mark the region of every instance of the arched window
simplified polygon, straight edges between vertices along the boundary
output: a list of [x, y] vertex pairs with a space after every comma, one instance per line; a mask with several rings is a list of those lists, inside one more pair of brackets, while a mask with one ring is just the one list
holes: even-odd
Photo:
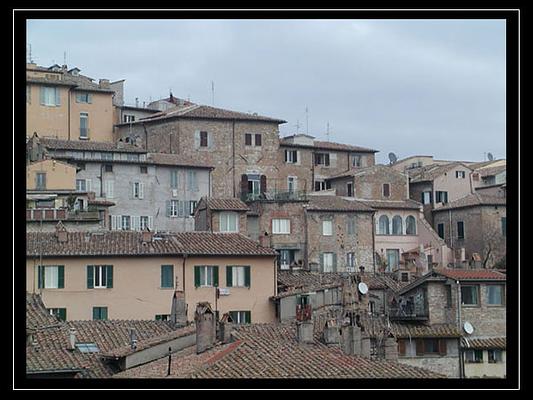
[[403, 224], [402, 217], [398, 215], [397, 215], [393, 217], [392, 222], [392, 234], [395, 235], [402, 235], [403, 233]]
[[386, 235], [384, 234], [389, 235], [389, 220], [387, 216], [386, 215], [382, 215], [379, 219], [379, 228], [378, 230], [379, 234]]
[[416, 225], [416, 220], [414, 216], [408, 216], [406, 219], [406, 234], [411, 235], [416, 235], [417, 228]]

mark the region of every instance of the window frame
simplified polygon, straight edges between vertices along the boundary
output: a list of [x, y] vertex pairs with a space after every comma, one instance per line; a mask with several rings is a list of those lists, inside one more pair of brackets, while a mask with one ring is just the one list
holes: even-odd
[[[165, 265], [161, 265], [160, 272], [160, 289], [174, 289], [174, 265], [172, 264], [163, 264]], [[166, 275], [165, 276], [165, 271], [167, 271], [170, 270], [170, 280], [168, 283], [165, 279]], [[168, 271], [167, 274], [168, 276]]]
[[457, 221], [457, 239], [460, 240], [464, 240], [465, 238], [465, 226], [464, 221]]
[[[79, 119], [80, 125], [79, 138], [85, 140], [89, 139], [89, 113], [87, 112], [80, 112], [80, 121]], [[82, 120], [85, 120], [85, 130], [86, 136], [82, 135], [83, 131], [82, 124]]]
[[[465, 285], [461, 285], [461, 306], [472, 307], [480, 307], [480, 302], [481, 304], [480, 297], [480, 285], [471, 284], [467, 284]], [[467, 289], [465, 288], [475, 289], [475, 297], [476, 303], [465, 303], [464, 300], [465, 296], [463, 294], [463, 290]]]
[[[390, 198], [391, 196], [391, 184], [389, 183], [383, 183], [382, 186], [382, 197], [386, 198]], [[387, 190], [384, 189], [387, 188]], [[387, 193], [387, 194], [385, 193], [386, 191]]]
[[[273, 235], [283, 235], [290, 234], [291, 232], [291, 219], [289, 218], [272, 218], [271, 223], [271, 230]], [[288, 228], [285, 230], [281, 230], [282, 227]], [[281, 222], [284, 221], [283, 223]]]
[[[490, 307], [503, 307], [506, 305], [505, 296], [505, 285], [501, 284], [486, 284], [486, 296], [485, 301], [487, 306]], [[489, 300], [490, 298], [489, 289], [494, 287], [496, 287], [500, 288], [500, 303], [490, 303]]]
[[[334, 234], [334, 228], [333, 219], [323, 219], [322, 222], [322, 236], [333, 236]], [[327, 232], [325, 228], [329, 225], [329, 229]], [[325, 233], [328, 232], [330, 233]]]
[[[219, 217], [219, 231], [226, 233], [239, 233], [239, 216], [237, 212], [225, 211], [227, 212], [220, 212]], [[235, 226], [234, 229], [230, 229], [230, 223], [233, 218]]]

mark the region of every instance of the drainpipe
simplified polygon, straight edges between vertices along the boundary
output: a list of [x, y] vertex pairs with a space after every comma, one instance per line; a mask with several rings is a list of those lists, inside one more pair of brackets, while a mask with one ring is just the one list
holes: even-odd
[[233, 119], [232, 124], [232, 176], [233, 180], [232, 184], [233, 188], [233, 197], [236, 197], [236, 193], [235, 184], [236, 184], [235, 179], [235, 119]]
[[[145, 148], [147, 152], [149, 151], [148, 146], [148, 134], [144, 121], [142, 124], [145, 134]], [[131, 125], [130, 126], [131, 128]]]
[[308, 212], [307, 210], [308, 204], [303, 205], [304, 213], [304, 266], [305, 270], [309, 271], [308, 254]]
[[71, 138], [71, 123], [70, 118], [71, 120], [71, 114], [70, 109], [71, 109], [70, 105], [71, 99], [71, 92], [72, 88], [70, 87], [69, 86], [68, 93], [68, 122], [67, 120], [68, 126], [68, 139], [70, 142]]
[[[456, 280], [457, 290], [457, 327], [460, 333], [461, 331], [461, 290], [460, 281]], [[464, 378], [464, 355], [462, 350], [461, 349], [461, 338], [459, 338], [459, 362], [460, 378]]]
[[373, 270], [374, 276], [376, 273], [376, 259], [375, 240], [375, 233], [376, 235], [375, 228], [375, 212], [372, 212], [371, 220], [372, 224], [372, 250], [373, 266]]

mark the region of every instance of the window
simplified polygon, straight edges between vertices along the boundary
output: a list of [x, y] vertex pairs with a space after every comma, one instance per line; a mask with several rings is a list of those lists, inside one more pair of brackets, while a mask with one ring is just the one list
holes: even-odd
[[347, 183], [347, 196], [349, 197], [353, 197], [354, 193], [353, 195], [353, 183], [349, 182], [351, 183]]
[[423, 192], [422, 193], [422, 202], [424, 205], [429, 204], [431, 204], [432, 200], [432, 192], [430, 191], [425, 191]]
[[466, 350], [464, 354], [465, 358], [465, 363], [483, 363], [483, 351], [481, 350]]
[[291, 176], [290, 175], [287, 179], [287, 185], [289, 194], [290, 193], [294, 193], [297, 189], [297, 177]]
[[91, 94], [87, 92], [83, 92], [79, 93], [76, 93], [76, 102], [79, 103], [91, 103], [92, 101]]
[[436, 202], [438, 203], [442, 203], [444, 204], [448, 202], [448, 192], [444, 191], [436, 191]]
[[462, 221], [458, 221], [457, 224], [457, 238], [460, 239], [464, 239], [464, 222]]
[[105, 193], [104, 194], [105, 198], [110, 199], [112, 199], [114, 196], [114, 181], [112, 180], [105, 180], [104, 183], [104, 189]]
[[447, 355], [447, 344], [445, 339], [417, 339], [416, 342], [416, 355], [420, 356], [421, 355], [427, 355], [425, 354], [434, 355]]
[[259, 197], [261, 190], [260, 180], [258, 179], [254, 179], [249, 177], [247, 182], [248, 192], [251, 196], [254, 199]]
[[324, 190], [331, 189], [331, 184], [328, 180], [327, 182], [323, 180], [316, 180], [315, 183], [315, 191], [320, 191]]
[[170, 183], [170, 187], [173, 189], [177, 189], [178, 187], [178, 180], [179, 182], [178, 175], [178, 171], [176, 170], [172, 170], [171, 172]]
[[197, 201], [189, 201], [189, 215], [192, 216], [194, 215], [196, 209], [197, 203]]
[[101, 154], [101, 159], [104, 160], [109, 161], [113, 160], [113, 153], [107, 153], [105, 152]]
[[401, 217], [402, 216], [397, 215], [393, 217], [392, 222], [392, 234], [395, 235], [402, 235], [403, 233], [403, 221]]
[[347, 221], [347, 224], [346, 231], [348, 235], [352, 235], [355, 234], [356, 226], [356, 224], [355, 217], [348, 217], [346, 223]]
[[173, 265], [162, 265], [161, 268], [161, 288], [173, 288], [174, 286], [174, 274]]
[[107, 320], [108, 318], [108, 308], [106, 307], [93, 307], [93, 320]]
[[208, 132], [204, 131], [201, 131], [200, 134], [200, 147], [208, 147]]
[[322, 232], [323, 236], [332, 236], [333, 234], [333, 221], [331, 220], [323, 220], [322, 223]]
[[293, 163], [293, 164], [298, 162], [298, 151], [296, 150], [285, 150], [285, 162], [288, 163]]
[[465, 179], [466, 175], [465, 171], [456, 171], [456, 178], [458, 178]]
[[439, 340], [437, 339], [425, 339], [424, 342], [424, 353], [427, 354], [434, 354], [439, 353], [439, 346], [438, 344]]
[[240, 324], [247, 324], [251, 323], [251, 312], [249, 311], [230, 311], [229, 313], [231, 318], [233, 321], [233, 323]]
[[220, 229], [219, 227], [220, 232], [239, 232], [238, 215], [237, 213], [233, 212], [221, 212], [220, 215]]
[[416, 235], [417, 233], [416, 220], [414, 216], [408, 216], [406, 219], [406, 234], [409, 235]]
[[88, 139], [89, 133], [89, 124], [88, 120], [89, 116], [88, 113], [82, 113], [84, 112], [80, 113], [80, 139]]
[[158, 321], [169, 321], [170, 319], [170, 315], [168, 314], [159, 314], [155, 315], [155, 320]]
[[261, 146], [262, 144], [262, 135], [260, 134], [255, 134], [255, 146]]
[[387, 260], [387, 272], [391, 272], [395, 270], [399, 267], [399, 250], [397, 249], [388, 249], [386, 250]]
[[390, 197], [390, 185], [389, 183], [385, 183], [384, 185], [383, 183], [383, 196], [386, 197]]
[[59, 266], [56, 265], [52, 266], [38, 266], [38, 288], [51, 289], [59, 289], [64, 288], [64, 266]]
[[329, 166], [330, 164], [330, 154], [328, 153], [315, 153], [315, 165], [320, 165]]
[[104, 171], [107, 172], [113, 172], [113, 165], [109, 164], [105, 164], [104, 167]]
[[193, 170], [188, 170], [187, 173], [187, 190], [192, 191], [194, 192], [199, 190], [198, 187], [197, 175], [197, 171]]
[[506, 236], [506, 217], [502, 217], [501, 220], [501, 225], [502, 235], [505, 236]]
[[66, 321], [66, 308], [51, 308], [47, 310], [49, 311], [49, 313], [54, 316], [63, 321]]
[[451, 308], [452, 306], [452, 289], [450, 285], [446, 285], [445, 287], [446, 293], [446, 306], [447, 308]]
[[486, 286], [487, 292], [487, 304], [492, 305], [503, 305], [504, 303], [504, 286], [502, 285], [488, 285]]
[[360, 155], [352, 155], [352, 166], [355, 167], [361, 167], [362, 165], [362, 156]]
[[87, 286], [89, 289], [98, 288], [113, 288], [113, 265], [88, 265], [87, 268]]
[[[76, 343], [75, 345], [78, 350], [83, 353], [98, 353], [99, 351], [99, 347], [94, 343]], [[107, 319], [107, 307], [106, 310], [106, 318], [94, 318], [94, 309], [96, 308], [93, 308], [93, 319]]]
[[140, 224], [139, 229], [142, 230], [151, 229], [150, 217], [148, 216], [140, 216], [140, 221], [139, 219]]
[[355, 253], [351, 252], [350, 252], [346, 254], [346, 267], [351, 269], [356, 267], [355, 259]]
[[46, 188], [46, 173], [36, 173], [36, 190], [45, 190]]
[[26, 99], [27, 103], [31, 104], [31, 87], [30, 85], [26, 85]]
[[473, 286], [461, 286], [461, 304], [464, 305], [479, 305], [478, 294], [478, 286], [477, 286], [471, 285]]
[[171, 200], [167, 202], [168, 206], [168, 213], [167, 213], [169, 217], [178, 217], [179, 215], [180, 207], [179, 207], [182, 202], [181, 202], [178, 200]]
[[37, 209], [44, 208], [55, 208], [55, 200], [51, 199], [53, 200], [36, 200], [36, 204], [35, 204]]
[[332, 253], [322, 253], [322, 272], [326, 273], [331, 272], [335, 272], [335, 259], [336, 254]]
[[140, 173], [142, 174], [146, 174], [148, 173], [147, 166], [140, 166]]
[[130, 216], [122, 216], [121, 219], [121, 229], [124, 230], [130, 230], [131, 228], [131, 220]]
[[250, 266], [226, 266], [226, 287], [250, 287], [251, 283]]
[[488, 349], [487, 353], [488, 357], [488, 363], [501, 363], [502, 361], [502, 350], [498, 349]]
[[388, 216], [384, 215], [380, 215], [378, 222], [379, 220], [378, 233], [381, 235], [388, 235], [390, 234], [389, 227], [389, 220]]
[[59, 88], [55, 87], [50, 87], [42, 86], [40, 90], [40, 103], [41, 105], [50, 106], [60, 106], [60, 95]]
[[123, 122], [126, 123], [131, 123], [135, 121], [135, 115], [128, 114], [124, 114], [123, 118]]
[[139, 161], [139, 155], [137, 154], [127, 153], [126, 156], [127, 161]]
[[144, 197], [144, 184], [140, 182], [133, 182], [132, 185], [132, 195], [134, 199], [143, 199]]
[[252, 134], [246, 133], [245, 136], [245, 145], [247, 146], [251, 146], [252, 144]]
[[218, 287], [218, 266], [195, 266], [194, 275], [195, 283], [195, 287]]
[[290, 265], [294, 263], [295, 261], [295, 250], [285, 249], [281, 249], [277, 251], [279, 251], [278, 262], [280, 266], [281, 269], [288, 269]]
[[445, 234], [444, 231], [444, 225], [443, 223], [439, 223], [437, 226], [438, 236], [443, 239], [444, 239]]
[[290, 234], [290, 219], [273, 219], [272, 222], [272, 233], [275, 234]]

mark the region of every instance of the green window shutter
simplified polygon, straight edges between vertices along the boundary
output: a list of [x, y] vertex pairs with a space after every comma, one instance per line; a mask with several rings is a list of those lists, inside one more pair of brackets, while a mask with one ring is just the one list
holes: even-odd
[[332, 254], [333, 262], [333, 272], [336, 272], [337, 270], [337, 254], [335, 253]]
[[213, 285], [214, 287], [218, 287], [219, 285], [219, 281], [218, 266], [213, 266]]
[[199, 266], [195, 266], [194, 269], [194, 283], [196, 288], [200, 286], [200, 268]]
[[245, 286], [249, 288], [251, 285], [251, 275], [250, 266], [246, 266], [244, 267], [245, 281]]
[[64, 288], [64, 266], [60, 265], [59, 267], [58, 265], [58, 288]]
[[251, 311], [245, 311], [245, 323], [251, 323]]
[[90, 289], [94, 288], [94, 267], [93, 265], [89, 265], [88, 267], [87, 265], [87, 288]]
[[164, 288], [172, 288], [173, 286], [173, 265], [162, 265], [161, 268], [161, 287]]
[[59, 308], [58, 311], [58, 316], [60, 320], [66, 321], [66, 308]]
[[233, 286], [232, 281], [232, 268], [231, 266], [227, 266], [226, 269], [226, 285], [227, 287], [231, 287]]
[[100, 315], [102, 320], [107, 320], [108, 318], [108, 308], [106, 307], [101, 307], [101, 310]]
[[44, 266], [40, 265], [38, 267], [38, 288], [44, 288]]
[[107, 288], [113, 288], [113, 267], [112, 265], [108, 265], [107, 267], [106, 265], [107, 283]]
[[322, 252], [320, 255], [320, 272], [324, 272], [324, 255]]
[[99, 309], [98, 307], [93, 307], [93, 320], [98, 320], [100, 316]]

